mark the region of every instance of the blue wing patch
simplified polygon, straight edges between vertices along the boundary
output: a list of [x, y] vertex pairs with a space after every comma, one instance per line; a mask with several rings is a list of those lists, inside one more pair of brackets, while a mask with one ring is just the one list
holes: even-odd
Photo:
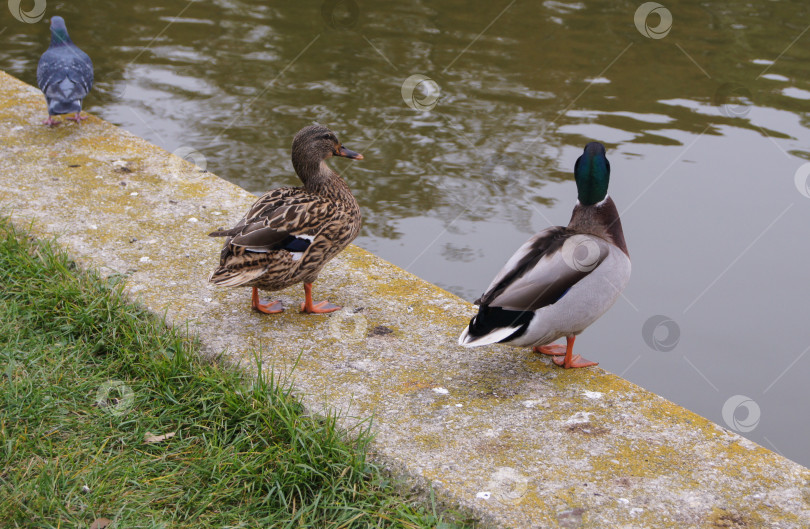
[[284, 249], [288, 251], [293, 252], [300, 253], [305, 251], [311, 244], [313, 240], [301, 237], [297, 237], [293, 235], [289, 235], [288, 237], [283, 240], [279, 246], [280, 249]]

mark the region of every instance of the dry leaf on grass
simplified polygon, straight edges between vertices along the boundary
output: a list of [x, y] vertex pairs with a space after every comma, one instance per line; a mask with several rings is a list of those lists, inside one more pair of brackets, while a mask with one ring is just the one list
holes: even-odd
[[104, 517], [96, 519], [90, 526], [90, 529], [104, 529], [112, 523], [111, 519], [103, 518]]
[[176, 435], [176, 432], [172, 432], [160, 435], [156, 435], [150, 432], [146, 432], [144, 439], [144, 443], [157, 443], [173, 437]]

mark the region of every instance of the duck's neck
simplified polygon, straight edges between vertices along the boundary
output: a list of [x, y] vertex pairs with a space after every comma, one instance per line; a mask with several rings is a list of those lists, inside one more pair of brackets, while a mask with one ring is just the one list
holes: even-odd
[[606, 196], [604, 200], [596, 204], [584, 206], [577, 202], [571, 217], [568, 228], [577, 232], [591, 234], [604, 239], [616, 246], [629, 256], [629, 254], [623, 232], [618, 210], [610, 197]]
[[304, 189], [309, 193], [321, 196], [335, 202], [341, 202], [351, 209], [359, 209], [357, 202], [346, 182], [333, 170], [323, 161], [317, 164], [303, 164], [295, 167], [296, 172], [304, 184]]

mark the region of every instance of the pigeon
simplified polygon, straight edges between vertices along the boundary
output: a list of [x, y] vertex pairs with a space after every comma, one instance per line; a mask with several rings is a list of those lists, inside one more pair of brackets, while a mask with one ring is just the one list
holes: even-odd
[[50, 23], [51, 37], [50, 46], [39, 60], [37, 71], [37, 82], [47, 101], [49, 118], [42, 123], [51, 126], [59, 125], [59, 121], [54, 120], [53, 116], [75, 113], [75, 117], [67, 118], [79, 122], [87, 117], [81, 117], [82, 102], [92, 88], [94, 78], [92, 61], [89, 56], [75, 45], [68, 35], [64, 19], [59, 16], [53, 16]]

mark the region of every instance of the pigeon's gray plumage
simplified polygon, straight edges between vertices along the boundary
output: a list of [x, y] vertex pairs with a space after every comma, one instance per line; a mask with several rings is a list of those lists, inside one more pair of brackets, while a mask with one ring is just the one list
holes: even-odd
[[92, 88], [93, 82], [93, 65], [90, 57], [73, 43], [68, 35], [64, 20], [61, 16], [54, 16], [51, 20], [51, 42], [47, 51], [42, 56], [37, 67], [37, 79], [39, 87], [45, 95], [48, 107], [49, 118], [45, 123], [51, 126], [58, 123], [51, 116], [76, 113], [74, 120], [79, 121], [83, 100]]

